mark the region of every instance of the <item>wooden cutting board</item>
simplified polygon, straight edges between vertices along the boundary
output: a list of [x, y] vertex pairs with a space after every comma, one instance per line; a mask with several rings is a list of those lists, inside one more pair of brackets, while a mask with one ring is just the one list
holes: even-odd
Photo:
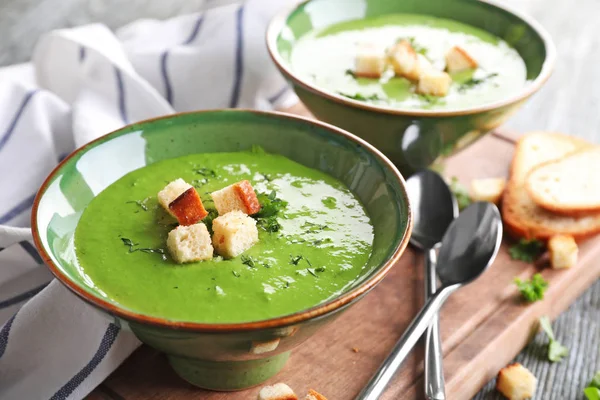
[[[563, 311], [600, 276], [600, 236], [581, 244], [578, 265], [568, 270], [557, 271], [549, 269], [540, 271], [550, 284], [544, 300], [530, 305], [522, 304], [513, 281], [514, 277], [529, 278], [537, 269], [534, 265], [512, 260], [507, 251], [510, 242], [506, 239], [496, 261], [484, 275], [452, 296], [441, 311], [441, 325], [447, 398], [454, 400], [469, 399], [483, 386], [525, 346], [536, 331], [538, 318], [544, 314], [553, 318]], [[311, 387], [333, 400], [352, 400], [374, 372], [423, 303], [422, 258], [410, 246], [397, 265], [375, 289], [334, 322], [324, 328], [294, 352], [284, 370], [266, 383], [286, 382], [302, 397]], [[244, 400], [255, 399], [259, 388], [230, 393], [210, 392], [195, 388], [178, 378], [168, 365], [165, 357], [144, 345], [87, 398], [94, 400], [103, 399], [132, 400], [171, 399]], [[473, 178], [507, 176], [517, 134], [492, 133], [448, 161], [445, 175], [457, 177], [466, 184]], [[420, 344], [406, 362], [382, 399], [423, 399], [422, 366], [423, 350]]]

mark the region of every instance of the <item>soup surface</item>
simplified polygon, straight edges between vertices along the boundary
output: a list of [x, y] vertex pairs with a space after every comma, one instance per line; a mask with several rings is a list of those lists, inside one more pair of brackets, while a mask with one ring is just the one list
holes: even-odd
[[[320, 171], [306, 167], [279, 155], [268, 154], [256, 149], [248, 152], [197, 154], [159, 162], [131, 172], [109, 186], [91, 201], [81, 217], [75, 233], [76, 254], [83, 272], [105, 296], [137, 312], [175, 320], [212, 323], [254, 321], [293, 313], [318, 304], [341, 293], [361, 276], [371, 253], [374, 230], [362, 205], [344, 184]], [[215, 257], [211, 260], [187, 264], [176, 264], [169, 256], [165, 243], [168, 232], [176, 226], [176, 221], [157, 202], [156, 193], [175, 178], [182, 178], [195, 186], [209, 212], [214, 207], [209, 193], [244, 179], [251, 182], [258, 193], [270, 194], [288, 202], [287, 206], [277, 214], [278, 230], [259, 221], [259, 242], [241, 256], [230, 260]]]
[[[525, 63], [516, 50], [499, 38], [480, 29], [451, 20], [421, 15], [396, 14], [344, 22], [310, 32], [299, 39], [292, 50], [290, 61], [293, 70], [302, 78], [328, 91], [373, 104], [405, 109], [457, 109], [474, 106], [501, 100], [520, 91], [527, 84]], [[439, 71], [445, 68], [445, 55], [452, 46], [461, 46], [478, 62], [478, 68], [451, 74], [452, 82], [448, 94], [443, 97], [416, 94], [414, 84], [405, 78], [394, 76], [393, 69], [387, 69], [380, 79], [354, 77], [352, 73], [356, 55], [360, 45], [366, 43], [378, 46], [382, 52], [401, 39], [409, 40], [416, 52], [423, 54]]]

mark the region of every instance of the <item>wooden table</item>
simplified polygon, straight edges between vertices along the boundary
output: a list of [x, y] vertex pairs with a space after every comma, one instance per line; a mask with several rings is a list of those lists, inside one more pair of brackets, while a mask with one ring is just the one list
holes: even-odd
[[[507, 124], [508, 129], [520, 132], [539, 129], [562, 131], [600, 144], [600, 80], [596, 76], [600, 58], [600, 25], [597, 20], [600, 13], [600, 3], [596, 0], [579, 0], [575, 2], [555, 0], [507, 0], [508, 4], [533, 16], [548, 30], [556, 42], [558, 55], [555, 72], [544, 88], [527, 103]], [[0, 66], [27, 60], [39, 35], [51, 29], [102, 21], [113, 28], [140, 17], [163, 18], [200, 9], [205, 3], [233, 2], [230, 0], [131, 0], [124, 2], [117, 0], [4, 0], [0, 13]], [[597, 282], [555, 321], [555, 329], [560, 341], [571, 349], [569, 357], [560, 364], [548, 364], [542, 357], [544, 339], [540, 334], [516, 359], [531, 368], [539, 380], [538, 399], [582, 399], [581, 387], [600, 366], [600, 282]], [[494, 392], [491, 382], [475, 398], [479, 400], [501, 398]], [[119, 398], [108, 395], [100, 395], [104, 398]], [[118, 7], [119, 13], [111, 12]]]

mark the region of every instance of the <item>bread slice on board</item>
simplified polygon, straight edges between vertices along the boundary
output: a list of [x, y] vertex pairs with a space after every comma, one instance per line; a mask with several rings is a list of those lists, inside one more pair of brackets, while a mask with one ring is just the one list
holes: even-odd
[[600, 211], [600, 146], [578, 151], [558, 160], [548, 162], [533, 169], [529, 174], [526, 180], [526, 187], [529, 194], [538, 205], [551, 211], [573, 215], [583, 212]]
[[580, 216], [568, 216], [549, 211], [537, 205], [528, 193], [526, 186], [527, 177], [532, 170], [542, 164], [562, 158], [571, 153], [590, 147], [590, 144], [582, 140], [557, 133], [541, 132], [532, 132], [522, 137], [517, 143], [511, 169], [511, 175], [503, 197], [502, 210], [503, 218], [507, 231], [517, 237], [536, 238], [544, 241], [557, 234], [565, 234], [572, 235], [576, 240], [580, 240], [600, 232], [600, 213], [592, 213]]

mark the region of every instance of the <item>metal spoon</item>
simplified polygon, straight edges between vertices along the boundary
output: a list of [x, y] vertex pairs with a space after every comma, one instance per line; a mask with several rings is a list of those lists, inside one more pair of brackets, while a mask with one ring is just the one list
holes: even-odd
[[365, 387], [355, 399], [360, 400], [374, 400], [380, 397], [400, 366], [449, 296], [459, 288], [480, 276], [493, 262], [500, 246], [502, 235], [502, 226], [500, 214], [496, 206], [491, 203], [483, 202], [478, 202], [470, 205], [452, 223], [443, 237], [437, 268], [437, 272], [442, 285], [426, 303], [408, 327], [391, 352]]
[[[406, 182], [407, 190], [412, 207], [414, 224], [410, 241], [415, 246], [424, 251], [425, 259], [425, 300], [429, 299], [437, 290], [436, 269], [436, 250], [441, 243], [444, 234], [452, 222], [460, 214], [456, 199], [448, 186], [441, 176], [430, 170], [424, 170], [411, 176]], [[446, 399], [439, 325], [439, 316], [435, 315], [433, 321], [426, 331], [424, 370], [425, 396], [429, 400], [442, 400]]]

